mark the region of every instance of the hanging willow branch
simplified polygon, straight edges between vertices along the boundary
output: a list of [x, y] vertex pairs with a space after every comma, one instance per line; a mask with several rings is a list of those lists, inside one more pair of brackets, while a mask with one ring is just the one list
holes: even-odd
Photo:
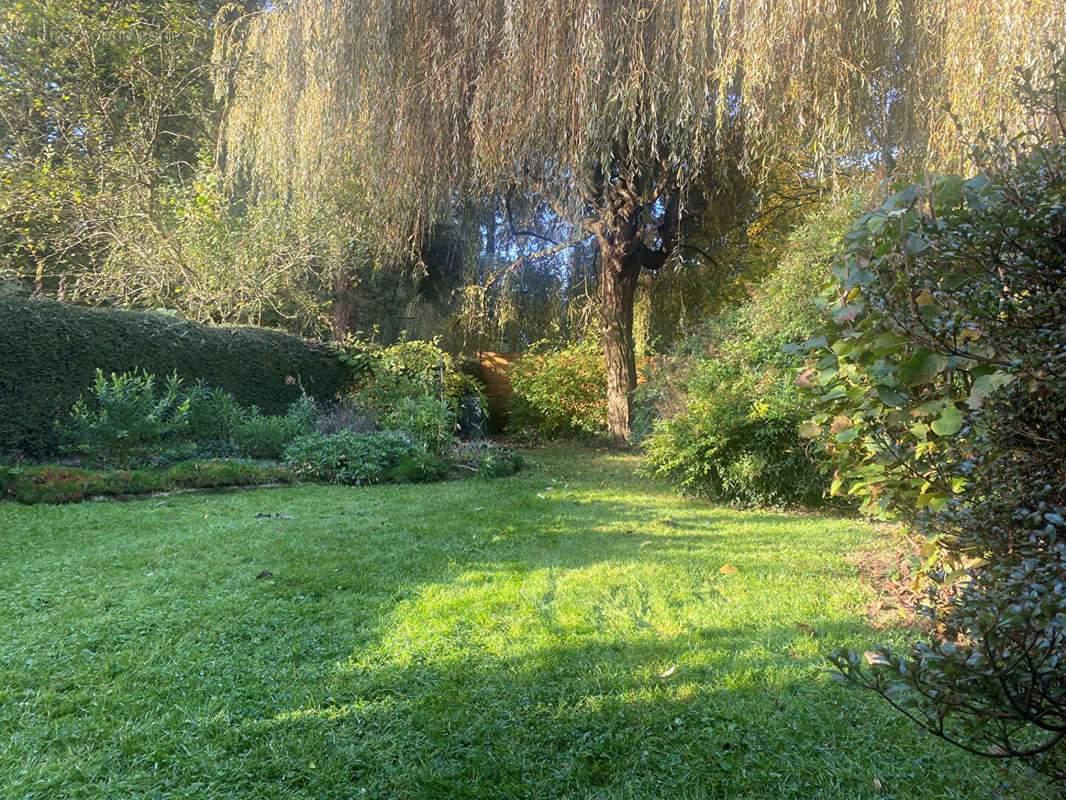
[[797, 151], [830, 169], [841, 154], [866, 159], [872, 154], [910, 166], [956, 167], [964, 157], [944, 105], [975, 129], [1001, 120], [1013, 128], [1022, 122], [1009, 90], [1014, 66], [1033, 61], [1043, 41], [1065, 36], [1066, 6], [1057, 0], [410, 0], [299, 0], [221, 28], [223, 38], [240, 39], [246, 53], [234, 78], [225, 134], [231, 174], [250, 176], [297, 202], [313, 206], [329, 199], [373, 213], [367, 232], [384, 244], [407, 246], [420, 240], [433, 218], [459, 200], [509, 188], [539, 192], [576, 223], [613, 186], [624, 185], [644, 199], [664, 177], [681, 193], [717, 163], [753, 166], [768, 155]]

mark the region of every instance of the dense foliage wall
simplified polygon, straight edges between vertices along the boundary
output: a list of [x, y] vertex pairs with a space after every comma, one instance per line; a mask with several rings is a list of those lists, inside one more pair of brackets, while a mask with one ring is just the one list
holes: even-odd
[[649, 470], [668, 478], [685, 491], [718, 501], [750, 506], [814, 505], [819, 502], [828, 481], [818, 471], [824, 460], [800, 435], [800, 427], [810, 414], [810, 402], [795, 384], [798, 371], [794, 358], [783, 352], [790, 343], [806, 339], [819, 324], [820, 314], [812, 299], [817, 287], [824, 283], [843, 237], [858, 210], [866, 203], [866, 190], [859, 187], [824, 197], [784, 238], [783, 250], [774, 267], [750, 290], [746, 303], [710, 319], [678, 342], [670, 353], [651, 360], [647, 383], [638, 390], [638, 433], [646, 436], [643, 442]]
[[250, 327], [229, 328], [204, 326], [164, 314], [93, 309], [43, 300], [0, 298], [0, 451], [13, 450], [42, 455], [58, 445], [53, 420], [64, 418], [77, 398], [92, 383], [97, 367], [106, 373], [128, 371], [138, 367], [158, 376], [176, 373], [189, 383], [198, 379], [231, 392], [241, 404], [257, 406], [266, 413], [282, 413], [304, 390], [312, 396], [331, 399], [343, 386], [350, 371], [327, 347], [276, 331]]

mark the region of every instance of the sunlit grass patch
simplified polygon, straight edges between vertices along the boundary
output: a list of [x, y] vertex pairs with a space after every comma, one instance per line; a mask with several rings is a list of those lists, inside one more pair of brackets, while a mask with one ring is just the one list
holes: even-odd
[[[989, 798], [1004, 774], [921, 735], [878, 700], [833, 682], [823, 657], [833, 648], [903, 635], [869, 630], [860, 614], [870, 599], [847, 555], [876, 541], [877, 534], [852, 520], [736, 511], [678, 500], [667, 488], [633, 474], [633, 456], [549, 447], [529, 455], [537, 466], [512, 478], [414, 486], [284, 488], [241, 494], [57, 507], [0, 505], [0, 797], [393, 798], [514, 797], [679, 798]], [[1020, 772], [1001, 796], [1040, 797]]]

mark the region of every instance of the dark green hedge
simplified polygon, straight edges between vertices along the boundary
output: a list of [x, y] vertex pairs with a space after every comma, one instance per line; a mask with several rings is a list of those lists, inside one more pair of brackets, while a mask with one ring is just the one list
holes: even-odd
[[0, 453], [14, 451], [39, 456], [54, 451], [57, 441], [53, 420], [64, 419], [78, 396], [92, 383], [95, 369], [119, 373], [139, 367], [161, 377], [176, 371], [187, 383], [200, 379], [231, 392], [242, 405], [257, 405], [264, 413], [281, 414], [301, 393], [295, 378], [313, 397], [332, 398], [345, 383], [349, 371], [325, 346], [272, 330], [250, 327], [209, 327], [159, 313], [93, 309], [44, 300], [0, 298]]

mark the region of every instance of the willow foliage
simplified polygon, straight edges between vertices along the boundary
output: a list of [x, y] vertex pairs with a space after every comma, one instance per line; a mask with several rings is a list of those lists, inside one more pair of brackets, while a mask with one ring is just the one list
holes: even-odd
[[697, 178], [714, 181], [717, 170], [753, 163], [783, 149], [804, 152], [832, 165], [841, 154], [866, 159], [871, 152], [912, 165], [956, 166], [964, 157], [945, 104], [971, 129], [1022, 119], [1010, 90], [1014, 67], [1035, 61], [1042, 42], [1064, 37], [1066, 8], [1056, 0], [517, 0], [305, 0], [282, 5], [222, 27], [221, 48], [242, 44], [241, 66], [231, 77], [226, 134], [229, 167], [308, 205], [373, 214], [352, 220], [383, 242], [415, 244], [433, 217], [460, 198], [479, 197], [508, 185], [536, 190], [551, 198], [562, 215], [580, 221], [588, 200], [603, 194], [612, 180], [622, 180], [647, 195], [664, 180], [682, 191]]

